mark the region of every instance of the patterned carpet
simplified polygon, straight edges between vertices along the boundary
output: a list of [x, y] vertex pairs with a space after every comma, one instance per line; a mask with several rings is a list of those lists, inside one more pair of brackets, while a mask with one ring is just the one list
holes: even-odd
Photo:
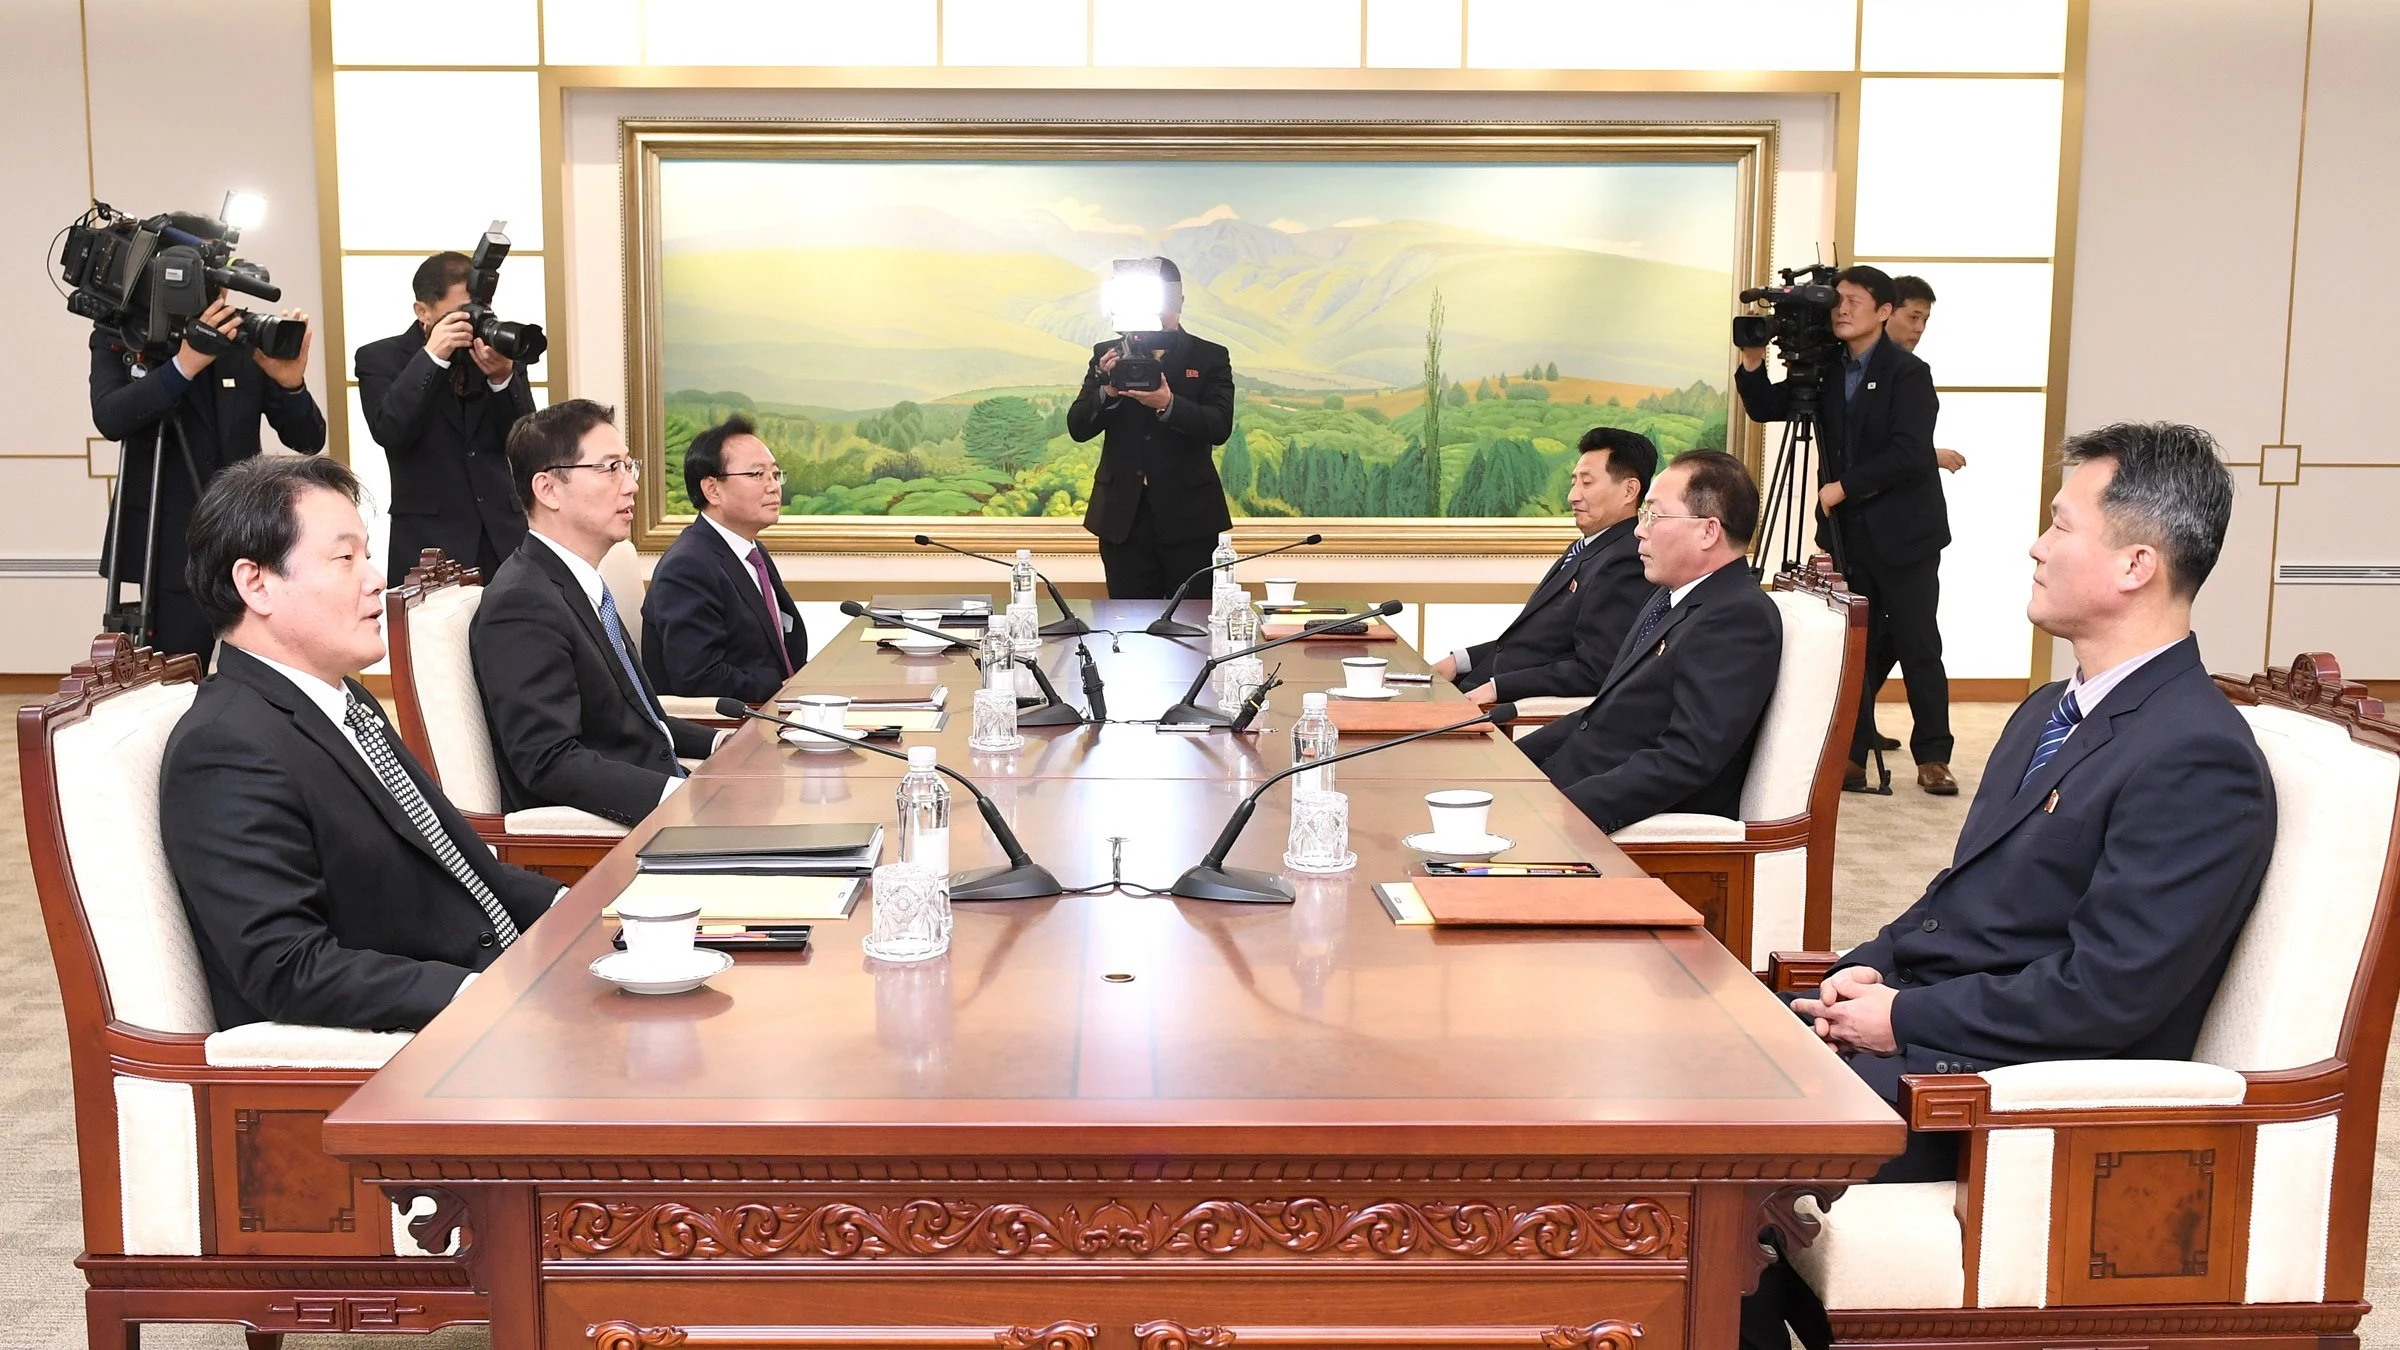
[[[27, 863], [14, 753], [0, 770], [0, 1123], [16, 1164], [0, 1171], [0, 1326], [9, 1345], [66, 1347], [83, 1344], [81, 1279], [71, 1264], [81, 1243], [66, 1051], [57, 993]], [[1863, 939], [1914, 899], [1925, 881], [1944, 865], [1985, 758], [2009, 711], [2001, 705], [1961, 705], [1954, 712], [1961, 797], [1937, 800], [1916, 790], [1904, 754], [1894, 762], [1894, 797], [1844, 797], [1836, 875], [1835, 940], [1844, 947]], [[2371, 1233], [2367, 1298], [2380, 1307], [2400, 1298], [2400, 1140], [2393, 1128], [2400, 1103], [2400, 1073], [2386, 1072], [2377, 1174], [2378, 1204]], [[427, 1350], [464, 1350], [489, 1344], [479, 1329], [457, 1329], [427, 1338], [293, 1337], [293, 1350], [344, 1350], [402, 1344]], [[221, 1326], [151, 1327], [143, 1344], [158, 1350], [235, 1350], [243, 1344], [237, 1331]], [[2400, 1350], [2400, 1314], [2378, 1311], [2360, 1328], [2364, 1346]], [[1886, 704], [1881, 720], [1885, 733], [1907, 739], [1906, 709]], [[0, 708], [12, 713], [24, 696], [0, 696]]]

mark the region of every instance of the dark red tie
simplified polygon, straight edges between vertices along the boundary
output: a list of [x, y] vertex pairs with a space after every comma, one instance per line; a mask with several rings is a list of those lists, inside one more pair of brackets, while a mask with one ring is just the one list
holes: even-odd
[[762, 546], [755, 544], [748, 559], [761, 587], [761, 598], [765, 606], [775, 649], [787, 678], [794, 672], [783, 630], [781, 613], [772, 596], [775, 584], [771, 567]]

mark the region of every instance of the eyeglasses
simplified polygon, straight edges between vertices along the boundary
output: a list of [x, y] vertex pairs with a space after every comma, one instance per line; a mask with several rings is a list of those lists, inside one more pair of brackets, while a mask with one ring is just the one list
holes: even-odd
[[1701, 520], [1716, 519], [1712, 516], [1692, 514], [1665, 513], [1654, 510], [1651, 506], [1645, 504], [1637, 510], [1637, 521], [1645, 526], [1662, 519], [1673, 520]]
[[781, 485], [785, 480], [785, 475], [780, 467], [757, 470], [721, 473], [715, 476], [721, 479], [748, 478], [761, 478], [769, 485]]
[[562, 472], [581, 469], [601, 471], [611, 476], [619, 476], [638, 481], [641, 475], [641, 465], [639, 461], [631, 458], [613, 458], [606, 460], [588, 463], [580, 462], [552, 466], [544, 472]]

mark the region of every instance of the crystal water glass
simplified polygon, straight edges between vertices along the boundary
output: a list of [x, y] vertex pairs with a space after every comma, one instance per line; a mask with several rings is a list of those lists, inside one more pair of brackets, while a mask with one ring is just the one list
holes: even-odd
[[1031, 602], [1009, 604], [1005, 616], [1009, 628], [1013, 653], [1020, 658], [1038, 657], [1041, 643], [1037, 605]]
[[1023, 747], [1024, 741], [1017, 727], [1017, 696], [1013, 687], [998, 689], [980, 688], [975, 691], [973, 706], [973, 720], [969, 746], [972, 750], [991, 753], [1013, 751]]
[[1348, 844], [1346, 795], [1337, 791], [1298, 790], [1293, 793], [1285, 866], [1297, 871], [1321, 873], [1345, 872], [1355, 866], [1357, 859]]
[[917, 862], [883, 864], [873, 869], [870, 931], [861, 944], [867, 956], [889, 962], [915, 962], [941, 955], [949, 949], [952, 921], [948, 878]]

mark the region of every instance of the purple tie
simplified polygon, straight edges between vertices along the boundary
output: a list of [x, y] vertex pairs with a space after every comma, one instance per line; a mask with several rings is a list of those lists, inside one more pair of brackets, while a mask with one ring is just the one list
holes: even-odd
[[774, 645], [784, 673], [788, 677], [794, 672], [787, 646], [783, 636], [781, 613], [773, 598], [774, 583], [768, 559], [762, 547], [755, 544], [748, 558], [760, 585], [762, 601], [765, 605]]

